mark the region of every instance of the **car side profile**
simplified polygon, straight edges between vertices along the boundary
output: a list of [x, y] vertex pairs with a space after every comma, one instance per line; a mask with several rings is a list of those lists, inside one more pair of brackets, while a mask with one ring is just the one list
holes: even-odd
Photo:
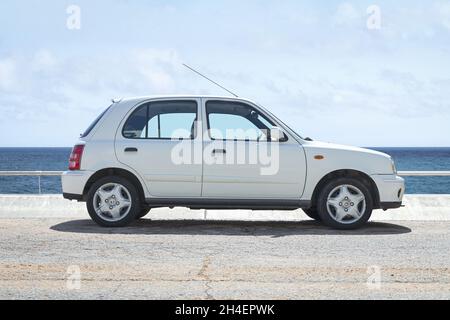
[[377, 151], [314, 141], [299, 135], [263, 107], [247, 99], [205, 96], [158, 96], [117, 100], [93, 122], [74, 147], [69, 162], [69, 170], [62, 175], [63, 194], [66, 199], [86, 202], [89, 214], [94, 221], [103, 227], [123, 227], [144, 216], [153, 208], [168, 207], [183, 207], [198, 209], [303, 210], [311, 218], [337, 229], [356, 229], [368, 221], [374, 209], [391, 209], [400, 207], [405, 189], [404, 180], [397, 175], [394, 163], [390, 156]]

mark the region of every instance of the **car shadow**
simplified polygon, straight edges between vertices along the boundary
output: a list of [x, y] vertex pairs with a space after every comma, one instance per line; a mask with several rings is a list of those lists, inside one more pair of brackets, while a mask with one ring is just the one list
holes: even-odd
[[219, 235], [232, 236], [263, 236], [280, 237], [301, 235], [392, 235], [410, 233], [412, 230], [406, 227], [390, 223], [370, 222], [360, 229], [347, 231], [334, 230], [324, 226], [317, 222], [313, 221], [285, 222], [261, 221], [254, 222], [242, 221], [208, 221], [204, 220], [174, 221], [155, 221], [146, 219], [142, 219], [124, 228], [103, 228], [98, 226], [90, 220], [78, 220], [65, 222], [53, 226], [49, 229], [60, 232], [90, 234], [138, 235], [202, 235], [215, 236]]

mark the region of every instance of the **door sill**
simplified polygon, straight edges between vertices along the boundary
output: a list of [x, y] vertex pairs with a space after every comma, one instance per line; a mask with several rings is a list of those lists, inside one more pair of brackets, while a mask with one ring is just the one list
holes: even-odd
[[311, 205], [311, 201], [307, 200], [277, 199], [215, 199], [207, 198], [209, 199], [197, 198], [147, 198], [146, 203], [151, 207], [186, 207], [192, 209], [211, 209], [220, 210], [239, 209], [262, 210], [294, 210], [302, 208], [309, 208]]

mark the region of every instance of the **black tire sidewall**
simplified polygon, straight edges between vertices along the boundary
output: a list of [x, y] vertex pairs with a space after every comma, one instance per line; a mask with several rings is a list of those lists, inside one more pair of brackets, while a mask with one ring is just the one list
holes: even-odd
[[312, 219], [317, 221], [321, 221], [321, 217], [320, 217], [317, 209], [315, 208], [310, 208], [308, 209], [302, 209], [302, 210], [306, 215]]
[[151, 208], [144, 208], [146, 207], [142, 208], [141, 209], [139, 213], [136, 217], [137, 220], [142, 218], [146, 216], [151, 210]]
[[[138, 215], [141, 211], [140, 201], [138, 192], [135, 186], [126, 179], [121, 177], [115, 176], [109, 176], [100, 179], [93, 184], [88, 192], [86, 205], [90, 216], [97, 224], [103, 227], [123, 227], [128, 225], [135, 220]], [[94, 196], [98, 188], [108, 183], [116, 183], [120, 184], [126, 188], [129, 192], [132, 199], [132, 203], [131, 208], [127, 215], [120, 220], [112, 222], [103, 219], [96, 214], [93, 203]]]
[[[321, 191], [319, 195], [317, 204], [318, 212], [322, 222], [326, 225], [333, 228], [337, 229], [346, 230], [350, 230], [359, 228], [365, 224], [370, 219], [373, 209], [373, 199], [371, 194], [369, 190], [363, 183], [356, 179], [352, 178], [338, 178], [327, 183]], [[366, 209], [361, 218], [357, 221], [351, 224], [346, 224], [340, 223], [332, 218], [328, 212], [327, 207], [327, 201], [329, 193], [335, 188], [341, 185], [351, 185], [357, 188], [364, 194], [366, 202]]]

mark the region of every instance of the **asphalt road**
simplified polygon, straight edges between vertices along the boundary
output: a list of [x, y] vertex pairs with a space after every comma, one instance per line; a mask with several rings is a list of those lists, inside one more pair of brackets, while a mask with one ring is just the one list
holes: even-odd
[[242, 299], [406, 299], [410, 298], [429, 299], [450, 299], [450, 222], [408, 222], [370, 223], [365, 229], [349, 232], [332, 231], [311, 221], [297, 222], [175, 222], [142, 220], [125, 229], [101, 229], [88, 220], [48, 219], [0, 219], [0, 299]]

